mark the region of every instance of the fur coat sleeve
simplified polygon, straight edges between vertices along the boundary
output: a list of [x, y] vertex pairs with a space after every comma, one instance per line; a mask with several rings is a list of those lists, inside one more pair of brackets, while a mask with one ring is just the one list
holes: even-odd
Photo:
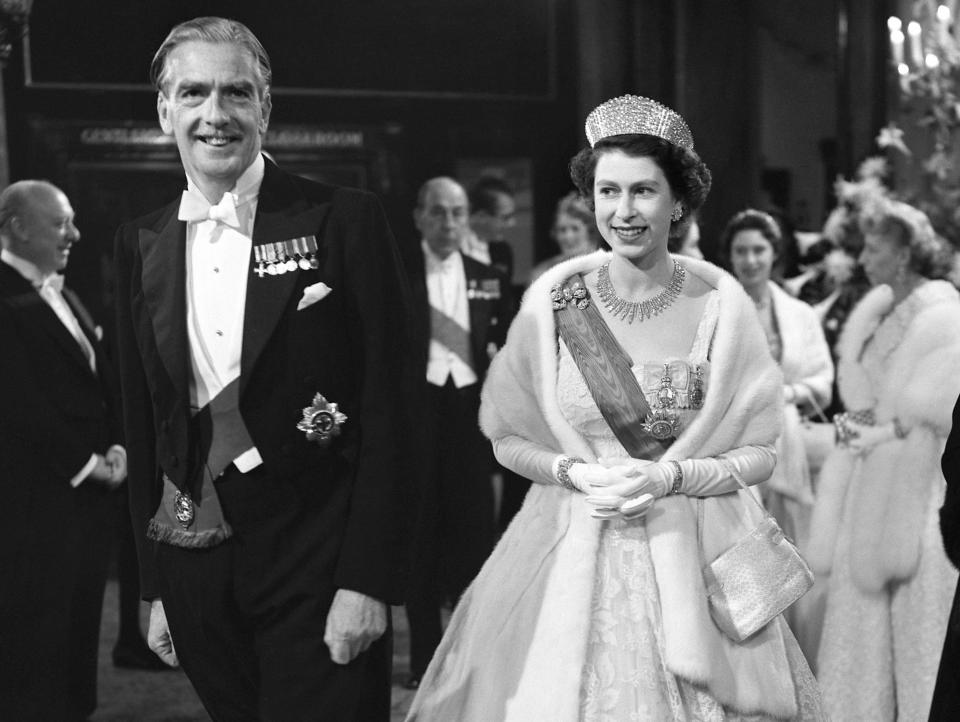
[[809, 388], [819, 406], [823, 408], [830, 404], [834, 377], [834, 368], [829, 349], [818, 316], [811, 306], [790, 296], [776, 285], [771, 283], [771, 293], [773, 297], [777, 322], [781, 336], [783, 348], [781, 363], [785, 385], [802, 384]]

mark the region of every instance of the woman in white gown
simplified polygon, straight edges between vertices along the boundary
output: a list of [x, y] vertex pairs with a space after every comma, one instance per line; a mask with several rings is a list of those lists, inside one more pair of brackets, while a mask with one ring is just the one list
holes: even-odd
[[742, 644], [725, 637], [712, 621], [701, 569], [755, 526], [758, 514], [739, 489], [735, 476], [751, 484], [765, 480], [773, 469], [781, 411], [781, 374], [770, 357], [753, 307], [736, 280], [708, 263], [669, 255], [667, 236], [682, 234], [690, 214], [702, 205], [710, 185], [709, 171], [695, 153], [689, 129], [677, 113], [649, 99], [626, 95], [599, 106], [587, 119], [588, 147], [570, 163], [574, 183], [593, 204], [600, 232], [613, 250], [570, 260], [552, 269], [530, 287], [503, 349], [491, 366], [483, 394], [481, 424], [501, 463], [536, 482], [504, 537], [459, 604], [411, 708], [408, 720], [494, 721], [820, 719], [819, 692], [795, 641], [779, 615]]
[[873, 287], [848, 317], [839, 345], [838, 386], [847, 414], [835, 419], [840, 445], [823, 463], [812, 522], [808, 559], [815, 571], [828, 576], [826, 611], [817, 665], [826, 708], [833, 719], [881, 722], [927, 720], [957, 576], [944, 551], [937, 525], [946, 486], [939, 462], [951, 424], [952, 408], [960, 389], [960, 297], [953, 285], [942, 279], [950, 269], [951, 255], [922, 212], [901, 202], [882, 199], [862, 210], [860, 224], [866, 238], [860, 261]]
[[[772, 355], [784, 374], [783, 430], [776, 444], [777, 465], [769, 480], [762, 485], [761, 492], [765, 505], [778, 521], [781, 528], [802, 550], [806, 549], [814, 500], [814, 483], [807, 460], [801, 414], [812, 414], [828, 407], [831, 401], [834, 367], [819, 318], [811, 306], [791, 296], [770, 279], [774, 265], [781, 252], [782, 241], [780, 228], [772, 216], [760, 210], [746, 209], [731, 218], [721, 235], [720, 246], [722, 254], [754, 303]], [[823, 592], [824, 584], [820, 583], [788, 609], [785, 616], [811, 664], [816, 658], [823, 615]]]

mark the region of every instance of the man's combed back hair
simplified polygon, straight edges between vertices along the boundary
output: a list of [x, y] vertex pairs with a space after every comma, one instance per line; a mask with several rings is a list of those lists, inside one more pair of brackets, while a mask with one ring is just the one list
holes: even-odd
[[491, 215], [496, 215], [498, 208], [498, 202], [501, 195], [505, 195], [512, 198], [515, 194], [509, 184], [501, 178], [495, 176], [484, 175], [468, 191], [471, 213], [485, 212]]
[[225, 43], [238, 45], [247, 49], [256, 60], [261, 82], [261, 94], [270, 86], [272, 79], [272, 70], [268, 54], [256, 36], [243, 24], [238, 21], [217, 17], [198, 17], [175, 26], [170, 32], [156, 53], [150, 67], [150, 81], [160, 92], [164, 92], [167, 57], [179, 45], [189, 42]]

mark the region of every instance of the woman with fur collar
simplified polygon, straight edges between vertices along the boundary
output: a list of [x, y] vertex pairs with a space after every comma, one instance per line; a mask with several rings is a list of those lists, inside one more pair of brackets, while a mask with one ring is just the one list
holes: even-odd
[[[483, 392], [481, 423], [501, 463], [536, 482], [497, 548], [461, 600], [412, 705], [408, 720], [527, 720], [670, 719], [821, 719], [818, 689], [794, 638], [779, 615], [743, 644], [726, 637], [712, 620], [702, 568], [740, 540], [763, 518], [736, 480], [755, 485], [768, 477], [776, 461], [773, 446], [780, 428], [782, 377], [769, 355], [752, 305], [735, 279], [706, 262], [669, 255], [666, 238], [683, 232], [688, 216], [702, 204], [710, 185], [709, 171], [694, 152], [691, 132], [677, 113], [646, 98], [626, 96], [604, 103], [587, 118], [590, 145], [570, 163], [574, 183], [593, 205], [601, 234], [613, 250], [572, 259], [549, 270], [529, 288], [503, 348], [492, 363]], [[602, 353], [578, 344], [568, 324], [584, 323], [582, 333], [596, 333]], [[592, 367], [580, 351], [601, 359]], [[649, 405], [648, 417], [636, 410]]]
[[[781, 230], [773, 217], [761, 210], [747, 209], [733, 216], [723, 230], [720, 240], [721, 253], [755, 305], [772, 356], [784, 373], [783, 431], [776, 442], [777, 465], [769, 480], [762, 485], [761, 494], [768, 510], [775, 516], [784, 532], [803, 550], [807, 544], [814, 501], [814, 486], [808, 463], [800, 415], [819, 413], [831, 403], [834, 366], [819, 318], [813, 308], [789, 295], [771, 280], [772, 271], [782, 248]], [[785, 616], [808, 659], [815, 660], [822, 621], [822, 589], [819, 585], [786, 611]]]
[[874, 287], [850, 315], [839, 344], [838, 380], [841, 397], [848, 412], [835, 418], [839, 445], [823, 464], [812, 525], [809, 561], [816, 572], [830, 575], [818, 670], [827, 710], [834, 719], [906, 720], [927, 719], [957, 574], [944, 553], [937, 526], [937, 512], [943, 501], [945, 484], [939, 461], [951, 423], [952, 404], [960, 391], [960, 298], [954, 287], [942, 279], [949, 269], [950, 255], [944, 241], [936, 236], [925, 214], [903, 203], [882, 199], [862, 210], [860, 222], [866, 241], [859, 260]]

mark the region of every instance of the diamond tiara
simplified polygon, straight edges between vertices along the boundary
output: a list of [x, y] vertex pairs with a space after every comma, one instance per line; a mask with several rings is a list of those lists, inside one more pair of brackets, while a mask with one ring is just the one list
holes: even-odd
[[693, 136], [685, 121], [678, 113], [656, 101], [645, 97], [633, 95], [624, 95], [607, 101], [595, 108], [587, 117], [585, 125], [585, 132], [591, 148], [600, 140], [612, 136], [626, 134], [645, 134], [659, 137], [675, 145], [691, 151], [694, 149]]

